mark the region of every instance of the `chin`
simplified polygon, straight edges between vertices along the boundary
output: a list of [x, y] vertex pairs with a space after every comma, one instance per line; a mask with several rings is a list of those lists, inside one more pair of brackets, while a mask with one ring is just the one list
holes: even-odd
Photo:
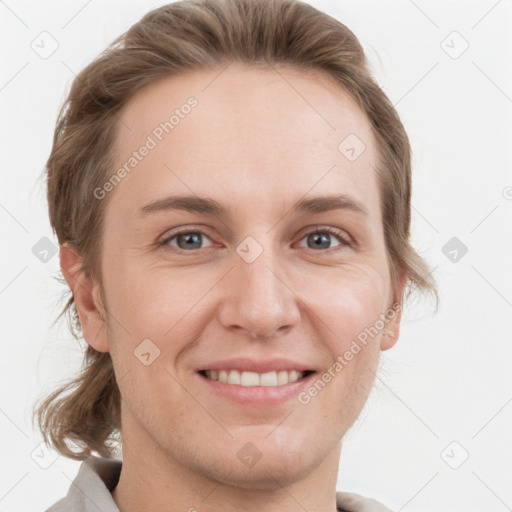
[[[194, 460], [199, 465], [194, 468], [205, 476], [227, 485], [245, 489], [262, 490], [277, 490], [300, 480], [304, 478], [318, 466], [322, 460], [318, 450], [309, 455], [311, 447], [310, 443], [305, 442], [299, 445], [296, 440], [285, 446], [272, 443], [268, 428], [265, 433], [266, 438], [247, 437], [241, 442], [237, 440], [233, 441], [232, 446], [227, 446], [218, 453], [209, 454], [208, 460]], [[313, 458], [312, 454], [317, 452], [317, 456]]]
[[[288, 457], [287, 460], [273, 458], [264, 460], [263, 457], [252, 467], [246, 467], [238, 463], [233, 464], [233, 460], [223, 461], [216, 460], [212, 465], [208, 465], [208, 469], [203, 467], [203, 474], [225, 485], [243, 489], [262, 490], [271, 491], [280, 489], [300, 480], [308, 475], [315, 468], [302, 466], [292, 457]], [[296, 460], [302, 457], [295, 457]]]

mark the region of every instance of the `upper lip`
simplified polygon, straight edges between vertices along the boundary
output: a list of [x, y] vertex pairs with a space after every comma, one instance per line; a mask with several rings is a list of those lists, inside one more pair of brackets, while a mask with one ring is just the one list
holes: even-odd
[[284, 358], [276, 358], [264, 360], [257, 360], [246, 358], [235, 358], [231, 359], [221, 360], [209, 363], [199, 368], [198, 371], [211, 370], [229, 370], [250, 371], [258, 373], [265, 373], [275, 371], [290, 371], [294, 370], [303, 372], [306, 371], [313, 371], [312, 367]]

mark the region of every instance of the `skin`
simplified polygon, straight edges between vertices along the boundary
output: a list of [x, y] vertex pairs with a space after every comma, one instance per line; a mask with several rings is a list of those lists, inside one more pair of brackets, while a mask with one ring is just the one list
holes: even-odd
[[[122, 110], [116, 146], [116, 170], [141, 145], [156, 126], [194, 95], [199, 104], [108, 194], [101, 257], [102, 284], [80, 271], [81, 258], [68, 244], [61, 246], [61, 266], [75, 297], [85, 339], [97, 350], [111, 353], [122, 399], [123, 469], [113, 497], [121, 512], [141, 510], [184, 511], [195, 507], [199, 512], [224, 510], [295, 511], [301, 509], [333, 512], [342, 438], [359, 414], [371, 390], [381, 351], [391, 348], [399, 337], [400, 313], [385, 326], [394, 336], [379, 332], [306, 406], [294, 398], [270, 407], [247, 407], [214, 394], [196, 373], [198, 366], [217, 360], [243, 356], [258, 360], [283, 356], [309, 365], [321, 373], [348, 349], [357, 335], [402, 297], [404, 280], [398, 290], [392, 289], [384, 237], [378, 185], [376, 180], [377, 148], [368, 119], [346, 92], [323, 76], [282, 68], [277, 71], [233, 65], [223, 71], [202, 71], [160, 80], [139, 91]], [[231, 211], [231, 219], [173, 209], [140, 217], [139, 208], [157, 199], [179, 194], [212, 197]], [[342, 192], [365, 206], [367, 217], [350, 210], [293, 213], [290, 208], [297, 199]], [[367, 148], [355, 161], [349, 161], [337, 147], [350, 132], [357, 135]], [[191, 249], [179, 249], [177, 237], [158, 247], [179, 226], [204, 235]], [[250, 235], [264, 250], [251, 264], [242, 259], [235, 249]], [[147, 367], [133, 353], [144, 339], [151, 339], [161, 354]], [[236, 453], [249, 441], [263, 454], [252, 468], [242, 464]], [[316, 248], [311, 238], [329, 226], [356, 244], [346, 245], [341, 238], [326, 233], [331, 247]]]

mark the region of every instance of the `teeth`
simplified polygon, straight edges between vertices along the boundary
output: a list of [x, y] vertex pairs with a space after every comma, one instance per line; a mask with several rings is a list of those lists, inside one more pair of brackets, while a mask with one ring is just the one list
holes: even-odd
[[241, 378], [240, 373], [236, 370], [232, 370], [234, 371], [230, 371], [227, 378], [227, 382], [230, 384], [241, 384]]
[[262, 386], [276, 386], [277, 384], [277, 377], [276, 372], [270, 372], [262, 374], [259, 378], [261, 387]]
[[277, 374], [277, 384], [280, 385], [285, 384], [289, 382], [289, 378], [288, 373], [287, 371], [279, 371]]
[[248, 387], [259, 386], [277, 386], [287, 384], [296, 381], [305, 374], [295, 370], [289, 371], [269, 372], [261, 374], [254, 372], [245, 371], [241, 372], [237, 370], [208, 370], [205, 371], [206, 377], [212, 380], [219, 380], [220, 382], [240, 385]]
[[[246, 386], [256, 386], [260, 385], [260, 377], [258, 373], [250, 372], [242, 372], [241, 377], [241, 385]], [[236, 370], [232, 370], [230, 373], [230, 377], [232, 373], [236, 372]], [[228, 384], [229, 382], [229, 377], [228, 379]]]

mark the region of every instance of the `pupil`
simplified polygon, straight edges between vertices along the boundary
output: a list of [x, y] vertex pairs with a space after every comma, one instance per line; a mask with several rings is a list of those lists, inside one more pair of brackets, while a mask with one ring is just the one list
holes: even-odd
[[[194, 243], [199, 246], [200, 246], [201, 238], [201, 234], [197, 233], [190, 233], [192, 234], [181, 235], [178, 239], [178, 245], [182, 248], [201, 248], [199, 247], [191, 247], [195, 244]], [[185, 243], [181, 243], [179, 242], [184, 239], [185, 239]], [[196, 242], [193, 242], [195, 238]]]
[[309, 236], [313, 238], [314, 249], [315, 248], [328, 248], [330, 247], [330, 243], [329, 236], [331, 235], [325, 234], [313, 234]]

